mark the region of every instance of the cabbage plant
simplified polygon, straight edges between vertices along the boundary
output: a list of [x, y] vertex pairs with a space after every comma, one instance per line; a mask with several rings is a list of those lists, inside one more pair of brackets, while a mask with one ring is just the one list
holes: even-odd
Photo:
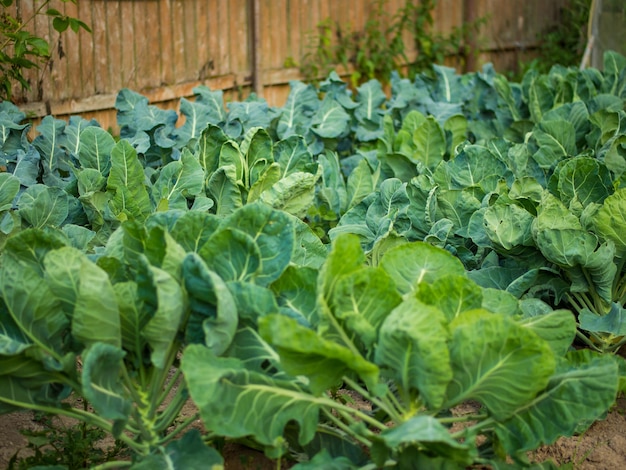
[[[469, 279], [461, 262], [444, 250], [421, 242], [405, 243], [388, 250], [377, 265], [368, 265], [357, 236], [343, 235], [336, 238], [332, 250], [314, 279], [293, 280], [286, 294], [284, 280], [269, 287], [289, 303], [309, 306], [304, 319], [287, 310], [257, 316], [258, 334], [246, 335], [247, 342], [219, 357], [204, 345], [190, 345], [185, 349], [182, 365], [191, 395], [208, 430], [232, 438], [253, 437], [271, 455], [280, 455], [289, 449], [312, 459], [311, 465], [340, 465], [344, 468], [378, 468], [397, 466], [402, 468], [463, 467], [478, 463], [500, 465], [508, 454], [521, 464], [527, 463], [525, 452], [587, 427], [615, 400], [618, 384], [618, 363], [613, 357], [569, 349], [576, 330], [575, 319], [568, 310], [553, 310], [540, 300], [518, 301], [514, 296], [498, 290], [482, 288]], [[473, 403], [470, 414], [458, 414], [458, 405]], [[245, 347], [258, 352], [254, 359], [243, 352]]]
[[207, 437], [189, 426], [199, 418], [195, 415], [180, 421], [179, 415], [189, 396], [179, 363], [181, 350], [185, 344], [201, 344], [220, 357], [233, 341], [246, 305], [260, 302], [256, 294], [280, 275], [292, 261], [297, 231], [303, 241], [301, 255], [293, 257], [294, 263], [315, 265], [324, 250], [310, 241], [306, 226], [288, 214], [258, 203], [250, 204], [224, 219], [199, 211], [170, 211], [153, 214], [143, 223], [128, 221], [113, 233], [106, 247], [97, 254], [88, 254], [73, 246], [69, 237], [59, 229], [28, 228], [9, 238], [0, 258], [1, 332], [0, 413], [26, 409], [69, 417], [100, 428], [130, 448], [132, 461], [107, 463], [105, 468], [209, 468], [221, 465], [222, 459], [218, 452], [204, 443]]

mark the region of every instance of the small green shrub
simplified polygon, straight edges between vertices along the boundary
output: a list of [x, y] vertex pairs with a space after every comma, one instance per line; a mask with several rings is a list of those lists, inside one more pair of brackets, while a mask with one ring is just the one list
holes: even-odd
[[102, 429], [82, 423], [71, 425], [64, 425], [55, 420], [53, 415], [40, 413], [35, 413], [34, 421], [41, 426], [41, 430], [30, 430], [26, 429], [21, 431], [27, 440], [26, 449], [30, 450], [30, 455], [21, 457], [22, 449], [18, 450], [9, 461], [8, 470], [25, 470], [35, 466], [62, 465], [69, 470], [77, 470], [104, 463], [114, 458], [123, 456], [127, 449], [120, 441], [115, 441], [114, 445], [106, 449], [96, 445], [100, 441], [105, 438], [106, 434]]
[[[26, 27], [38, 17], [44, 15], [52, 21], [52, 27], [61, 34], [70, 28], [76, 33], [81, 29], [91, 32], [90, 28], [83, 22], [78, 19], [65, 15], [53, 8], [47, 8], [52, 0], [45, 0], [37, 6], [32, 16], [26, 19], [13, 16], [6, 10], [13, 5], [14, 0], [0, 0], [1, 11], [0, 16], [0, 100], [12, 100], [12, 87], [15, 82], [19, 83], [23, 89], [30, 89], [30, 84], [24, 74], [27, 69], [38, 68], [50, 58], [50, 45], [46, 39], [37, 36], [27, 31]], [[59, 0], [65, 3], [69, 2], [76, 4], [78, 0]]]
[[[382, 82], [388, 82], [391, 72], [399, 70], [405, 65], [409, 76], [431, 69], [434, 64], [442, 64], [447, 57], [454, 55], [464, 56], [469, 51], [464, 51], [463, 47], [469, 34], [476, 34], [486, 19], [482, 18], [472, 23], [467, 23], [454, 29], [447, 36], [433, 32], [433, 11], [436, 5], [436, 0], [425, 0], [415, 3], [408, 3], [393, 15], [389, 13], [388, 0], [377, 0], [362, 30], [354, 30], [349, 26], [343, 26], [329, 18], [318, 24], [319, 34], [312, 36], [309, 51], [304, 57], [300, 67], [306, 81], [313, 81], [322, 76], [326, 76], [337, 65], [352, 66], [351, 83], [356, 86], [370, 79], [377, 79]], [[407, 57], [412, 45], [416, 57], [412, 60]], [[407, 34], [411, 39], [409, 44], [406, 40]]]

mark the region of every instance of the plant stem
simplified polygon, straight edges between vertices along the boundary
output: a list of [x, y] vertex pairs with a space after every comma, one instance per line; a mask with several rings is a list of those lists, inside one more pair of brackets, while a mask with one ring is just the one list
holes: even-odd
[[576, 332], [576, 336], [582, 341], [589, 347], [596, 351], [601, 352], [603, 351], [599, 348], [590, 340], [582, 333], [578, 330]]
[[194, 415], [187, 418], [172, 431], [169, 433], [159, 441], [159, 445], [164, 445], [173, 439], [200, 417], [200, 413], [195, 413]]
[[436, 419], [441, 423], [459, 423], [471, 421], [476, 421], [484, 419], [489, 416], [485, 413], [483, 414], [479, 414], [467, 415], [454, 417], [440, 418]]
[[323, 411], [327, 418], [335, 424], [338, 428], [342, 430], [347, 434], [365, 446], [369, 447], [373, 444], [369, 440], [360, 435], [356, 433], [347, 425], [342, 421], [335, 416], [328, 410], [324, 409]]
[[126, 467], [130, 467], [134, 463], [130, 461], [111, 461], [92, 467], [91, 466], [91, 470], [101, 470], [114, 469]]
[[155, 431], [159, 433], [165, 431], [179, 414], [187, 401], [186, 392], [184, 388], [179, 388], [166, 408], [158, 417], [154, 427]]
[[362, 387], [357, 383], [348, 377], [344, 376], [342, 379], [352, 389], [360, 394], [365, 398], [383, 410], [398, 424], [402, 422], [403, 420], [401, 416], [397, 411], [393, 405], [386, 400], [382, 401], [375, 397], [370, 394], [367, 390]]
[[616, 273], [612, 287], [612, 291], [615, 296], [615, 300], [620, 299], [626, 288], [624, 281], [624, 276], [622, 276], [622, 272], [624, 268], [626, 262], [626, 258], [618, 260], [620, 261], [617, 264], [617, 269]]
[[348, 336], [335, 317], [332, 312], [325, 298], [322, 301], [321, 311], [326, 315], [336, 332], [338, 333], [342, 340], [345, 346], [349, 348], [351, 352], [358, 356], [362, 356], [360, 352]]
[[179, 378], [182, 374], [182, 371], [179, 367], [175, 372], [172, 377], [168, 382], [167, 386], [166, 386], [161, 394], [158, 399], [159, 404], [160, 403], [164, 403], [163, 402], [167, 397], [176, 384]]
[[332, 402], [330, 406], [337, 410], [338, 412], [342, 413], [342, 412], [355, 417], [381, 430], [388, 429], [385, 425], [363, 412], [355, 408], [353, 408], [331, 400], [328, 400]]
[[168, 374], [170, 373], [170, 368], [173, 363], [180, 348], [178, 342], [174, 341], [170, 346], [167, 356], [167, 359], [163, 368], [159, 370], [157, 374], [151, 377], [151, 383], [149, 397], [152, 397], [149, 406], [149, 410], [147, 414], [148, 419], [154, 420], [159, 406], [163, 403], [159, 393], [164, 389]]
[[394, 409], [403, 414], [405, 413], [401, 410], [405, 409], [393, 392], [388, 388], [387, 391], [386, 396], [387, 394], [387, 399]]

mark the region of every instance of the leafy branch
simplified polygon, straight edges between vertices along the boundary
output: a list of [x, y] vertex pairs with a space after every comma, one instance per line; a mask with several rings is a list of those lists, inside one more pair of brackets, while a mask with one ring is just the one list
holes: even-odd
[[[0, 0], [3, 10], [0, 16], [0, 99], [11, 100], [13, 85], [16, 81], [24, 89], [30, 89], [30, 83], [24, 74], [27, 69], [38, 68], [50, 58], [50, 45], [48, 41], [27, 31], [26, 27], [38, 17], [44, 15], [51, 19], [53, 28], [59, 33], [63, 33], [69, 28], [76, 33], [81, 29], [91, 32], [89, 26], [79, 19], [66, 15], [53, 8], [47, 8], [52, 0], [45, 0], [38, 6], [30, 17], [24, 20], [9, 13], [7, 9], [13, 5], [14, 0]], [[60, 0], [64, 3], [77, 4], [77, 0]]]

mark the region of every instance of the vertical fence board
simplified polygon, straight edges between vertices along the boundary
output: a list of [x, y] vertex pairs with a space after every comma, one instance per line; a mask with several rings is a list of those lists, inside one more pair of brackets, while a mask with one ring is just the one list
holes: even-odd
[[136, 19], [134, 16], [133, 2], [126, 2], [119, 2], [118, 20], [120, 25], [120, 39], [119, 37], [120, 49], [119, 54], [115, 59], [120, 64], [121, 68], [119, 72], [121, 76], [121, 86], [137, 90], [136, 77], [136, 46], [134, 32], [135, 28], [134, 23]]
[[[72, 98], [73, 92], [80, 96], [82, 91], [81, 86], [82, 79], [81, 75], [80, 44], [76, 36], [69, 28], [60, 38], [60, 47], [57, 48], [58, 57], [53, 60], [58, 60], [60, 67], [54, 69], [58, 72], [57, 79], [59, 84], [58, 89], [58, 95], [57, 99], [65, 99]], [[70, 3], [66, 3], [61, 11], [68, 15], [75, 17], [79, 14], [76, 6]]]
[[160, 55], [159, 60], [159, 69], [154, 71], [155, 75], [157, 72], [162, 84], [173, 84], [176, 79], [175, 71], [171, 64], [172, 64], [174, 53], [172, 15], [172, 0], [165, 0], [158, 3], [158, 27], [159, 39], [158, 43], [155, 47]]
[[213, 34], [217, 34], [218, 38], [216, 55], [217, 53], [217, 62], [216, 67], [217, 75], [225, 75], [231, 70], [230, 65], [228, 34], [227, 28], [229, 27], [229, 0], [218, 0], [217, 5], [217, 28]]
[[230, 37], [231, 44], [230, 47], [232, 59], [230, 67], [240, 75], [250, 75], [251, 63], [248, 57], [249, 43], [248, 39], [249, 25], [247, 11], [249, 2], [246, 0], [234, 0], [231, 5], [231, 16], [234, 22]]
[[[106, 34], [107, 28], [107, 19], [105, 2], [93, 2], [91, 5], [92, 9], [91, 22], [89, 24], [92, 30], [93, 38], [93, 44], [92, 57], [94, 73], [94, 94], [101, 94], [109, 91], [108, 85], [110, 80], [107, 62], [108, 57], [107, 40]], [[89, 43], [88, 39], [82, 39], [87, 44]]]
[[197, 20], [195, 13], [195, 6], [196, 0], [187, 0], [182, 2], [183, 6], [183, 14], [182, 21], [175, 33], [183, 38], [184, 54], [184, 61], [185, 67], [183, 75], [186, 79], [192, 79], [197, 78], [199, 69], [198, 62], [198, 51]]
[[218, 74], [218, 56], [220, 32], [218, 25], [219, 18], [218, 13], [218, 0], [209, 0], [207, 7], [207, 2], [203, 2], [204, 7], [208, 8], [208, 14], [207, 33], [208, 37], [207, 76]]
[[209, 12], [206, 5], [201, 5], [202, 2], [194, 0], [194, 13], [197, 21], [196, 30], [196, 34], [198, 62], [198, 78], [201, 80], [208, 78], [210, 72], [208, 63], [210, 55], [209, 46], [209, 37], [208, 18]]
[[[67, 34], [72, 35], [74, 40], [78, 42], [79, 46], [79, 54], [81, 85], [78, 93], [75, 89], [72, 93], [72, 98], [79, 98], [82, 96], [91, 96], [95, 94], [95, 66], [93, 53], [95, 38], [92, 37], [92, 33], [85, 31], [81, 28], [77, 33], [72, 32]], [[93, 24], [94, 20], [92, 12], [92, 2], [77, 2], [77, 8], [76, 17], [83, 18], [83, 21], [88, 24]]]
[[184, 13], [183, 6], [184, 0], [172, 0], [170, 13], [171, 17], [171, 39], [173, 50], [172, 60], [169, 66], [173, 69], [175, 80], [179, 80], [180, 77], [184, 77], [186, 65], [185, 62], [185, 40], [183, 32], [184, 24]]
[[[121, 59], [122, 51], [122, 30], [120, 18], [120, 7], [119, 2], [109, 1], [104, 2], [106, 18], [104, 35], [106, 39], [106, 56], [102, 59], [106, 62], [107, 68], [108, 85], [104, 87], [108, 93], [114, 93], [122, 87]], [[89, 25], [95, 28], [100, 23]]]

